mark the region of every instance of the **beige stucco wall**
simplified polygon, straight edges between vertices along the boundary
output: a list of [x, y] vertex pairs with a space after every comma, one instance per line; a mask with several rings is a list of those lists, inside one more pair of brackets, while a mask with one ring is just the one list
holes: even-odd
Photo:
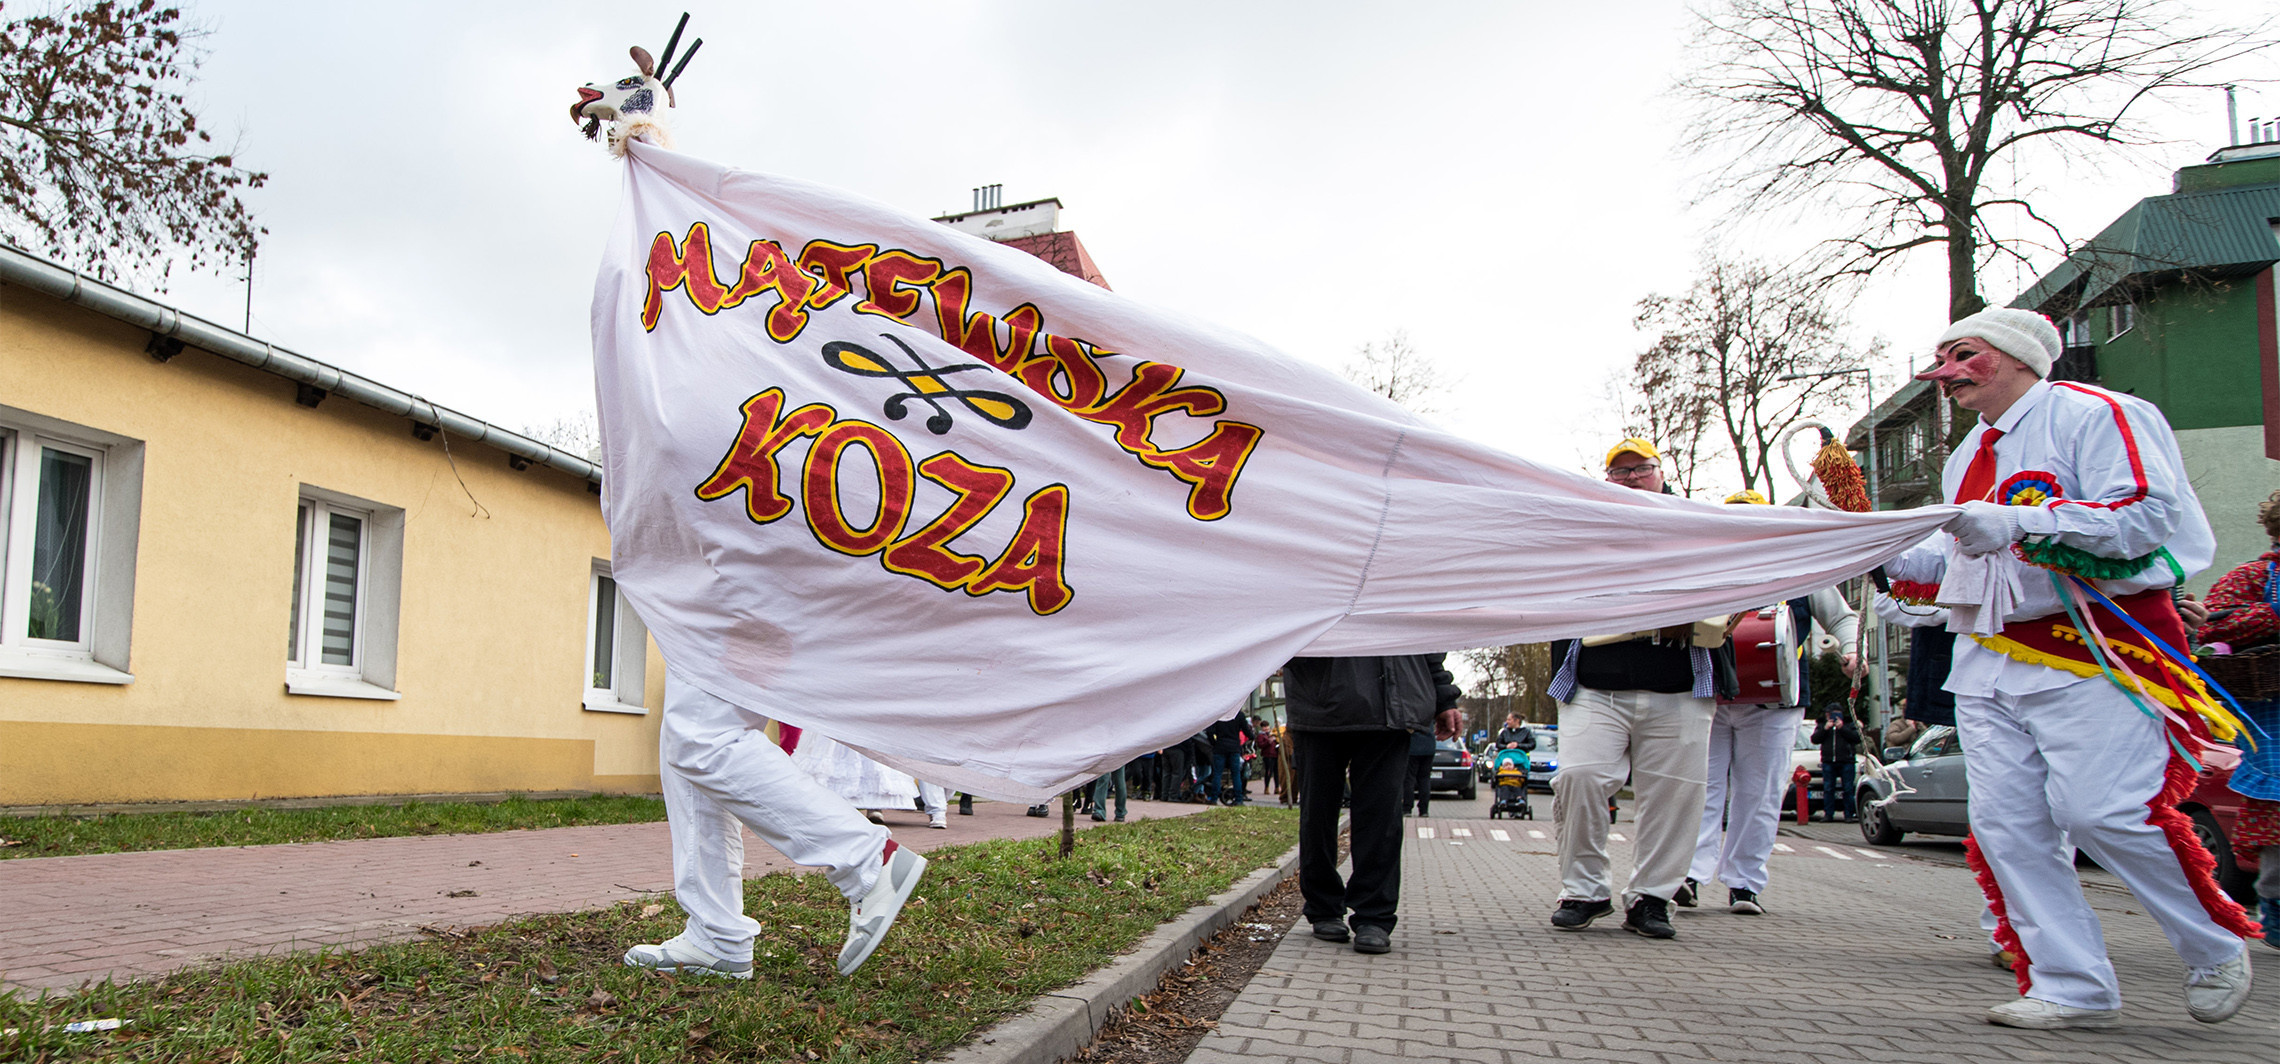
[[2180, 430], [2176, 434], [2189, 479], [2202, 502], [2217, 539], [2216, 561], [2187, 585], [2195, 593], [2204, 593], [2217, 577], [2269, 549], [2269, 542], [2255, 516], [2259, 504], [2280, 488], [2280, 462], [2265, 457], [2264, 430], [2261, 425]]
[[[134, 681], [123, 686], [0, 677], [0, 805], [466, 791], [585, 789], [654, 791], [663, 664], [649, 647], [644, 716], [583, 710], [588, 575], [594, 559], [609, 557], [607, 532], [586, 482], [539, 467], [513, 472], [501, 452], [463, 440], [451, 447], [458, 475], [488, 515], [477, 515], [439, 441], [415, 440], [405, 420], [335, 397], [312, 409], [295, 404], [293, 383], [192, 348], [164, 364], [144, 354], [144, 331], [16, 288], [0, 288], [0, 403], [145, 442], [145, 459], [130, 661]], [[395, 702], [286, 694], [284, 681], [298, 500], [304, 484], [403, 509], [405, 518]]]

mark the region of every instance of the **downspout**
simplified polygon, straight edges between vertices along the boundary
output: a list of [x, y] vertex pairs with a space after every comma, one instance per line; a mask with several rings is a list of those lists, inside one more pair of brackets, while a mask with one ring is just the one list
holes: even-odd
[[214, 354], [437, 429], [456, 437], [486, 444], [512, 455], [599, 485], [602, 469], [591, 461], [407, 393], [223, 327], [35, 257], [8, 245], [0, 245], [0, 281], [41, 293]]

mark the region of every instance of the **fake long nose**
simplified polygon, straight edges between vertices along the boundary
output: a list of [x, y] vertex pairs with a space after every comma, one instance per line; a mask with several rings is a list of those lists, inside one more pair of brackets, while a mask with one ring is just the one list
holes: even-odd
[[1915, 380], [1939, 383], [1968, 380], [1968, 376], [1961, 362], [1943, 364], [1935, 364], [1924, 371], [1913, 375]]

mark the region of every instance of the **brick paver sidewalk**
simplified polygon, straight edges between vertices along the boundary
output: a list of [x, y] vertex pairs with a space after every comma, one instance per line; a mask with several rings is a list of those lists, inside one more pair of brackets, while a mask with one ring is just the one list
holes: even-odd
[[[143, 977], [232, 954], [326, 947], [412, 937], [424, 927], [488, 925], [517, 915], [584, 910], [671, 890], [671, 860], [666, 824], [658, 823], [0, 861], [0, 987], [68, 988], [90, 979]], [[923, 814], [891, 812], [886, 816], [898, 842], [923, 850], [978, 839], [1045, 836], [1058, 832], [1060, 817], [1030, 818], [1019, 805], [979, 801], [974, 816], [950, 815], [948, 830], [929, 829]], [[748, 834], [746, 876], [795, 867]], [[1203, 805], [1132, 802], [1132, 819], [1182, 815], [1204, 809]]]
[[[1765, 917], [1726, 912], [1723, 889], [1710, 888], [1703, 909], [1677, 910], [1678, 939], [1654, 942], [1621, 930], [1619, 912], [1578, 933], [1548, 926], [1559, 884], [1546, 821], [1488, 821], [1481, 803], [1435, 802], [1433, 819], [1406, 821], [1401, 915], [1391, 954], [1369, 957], [1294, 930], [1190, 1058], [1191, 1064], [1294, 1061], [1508, 1062], [1569, 1060], [1671, 1064], [1700, 1061], [1815, 1064], [1838, 1061], [2242, 1064], [2280, 1060], [2280, 952], [2252, 942], [2251, 959], [2264, 970], [2243, 1013], [2223, 1025], [2196, 1024], [2183, 1011], [2182, 970], [2155, 923], [2102, 872], [2085, 875], [2125, 991], [2123, 1027], [2112, 1031], [2023, 1032], [1984, 1024], [1981, 1013], [2015, 994], [2012, 976], [1991, 967], [1976, 922], [1981, 902], [1953, 839], [1868, 850], [1848, 824], [1789, 828], [1774, 859]], [[1618, 885], [1628, 873], [1629, 846], [1613, 843]]]

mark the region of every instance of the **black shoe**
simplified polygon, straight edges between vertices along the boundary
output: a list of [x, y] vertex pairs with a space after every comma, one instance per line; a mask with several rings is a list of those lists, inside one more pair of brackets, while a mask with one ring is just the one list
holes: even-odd
[[973, 800], [971, 795], [962, 793], [959, 798], [958, 815], [973, 815]]
[[1612, 901], [1605, 899], [1590, 901], [1579, 899], [1563, 899], [1550, 918], [1552, 925], [1558, 929], [1574, 931], [1583, 930], [1599, 917], [1610, 914], [1613, 910]]
[[1744, 915], [1763, 915], [1765, 910], [1756, 892], [1743, 888], [1729, 888], [1729, 908], [1732, 913]]
[[1699, 882], [1689, 876], [1671, 900], [1677, 907], [1696, 908]]
[[1106, 822], [1108, 818], [1105, 814], [1098, 812], [1093, 812], [1090, 817], [1093, 822]]
[[1677, 932], [1670, 922], [1668, 912], [1669, 903], [1664, 900], [1650, 896], [1642, 896], [1628, 908], [1623, 925], [1625, 929], [1649, 938], [1668, 939], [1676, 937]]
[[1043, 818], [1049, 815], [1047, 804], [1037, 804], [1028, 808], [1026, 812], [1027, 816], [1039, 818]]
[[1361, 925], [1353, 928], [1353, 948], [1356, 953], [1381, 954], [1390, 952], [1390, 934], [1387, 929], [1372, 925]]
[[1315, 937], [1325, 941], [1341, 943], [1349, 940], [1349, 929], [1342, 919], [1325, 919], [1312, 922], [1312, 932]]

